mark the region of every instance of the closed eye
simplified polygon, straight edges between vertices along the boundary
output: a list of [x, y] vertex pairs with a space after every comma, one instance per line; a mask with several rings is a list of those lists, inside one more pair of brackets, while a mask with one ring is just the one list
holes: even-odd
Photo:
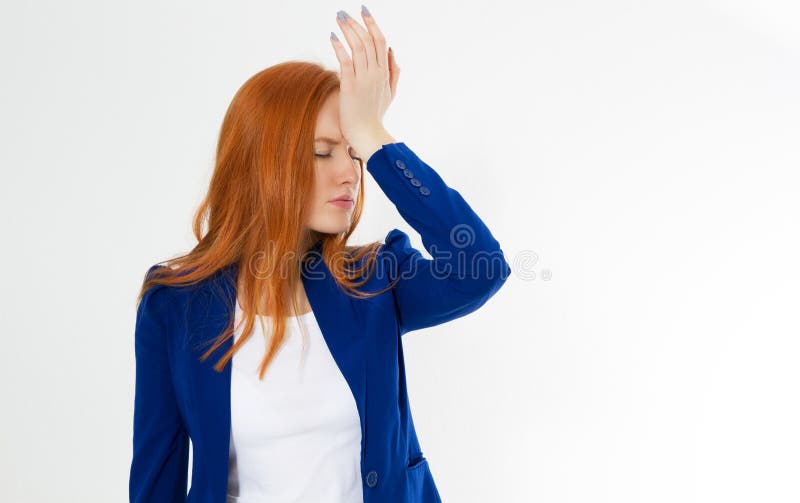
[[[315, 153], [316, 158], [317, 157], [324, 158], [328, 158], [332, 157], [331, 154], [321, 154]], [[357, 160], [361, 161], [361, 157], [351, 156], [351, 158]]]

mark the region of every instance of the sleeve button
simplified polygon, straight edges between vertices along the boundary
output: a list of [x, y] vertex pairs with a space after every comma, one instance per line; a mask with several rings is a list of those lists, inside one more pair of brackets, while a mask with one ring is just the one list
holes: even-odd
[[420, 186], [419, 190], [421, 194], [426, 196], [430, 194], [430, 189], [424, 186]]
[[405, 169], [403, 172], [406, 177], [409, 178], [413, 178], [414, 175], [413, 172], [408, 169]]
[[401, 169], [405, 169], [405, 164], [402, 160], [398, 159], [395, 163], [397, 168]]
[[410, 183], [415, 187], [419, 187], [421, 186], [421, 182], [417, 179], [415, 178], [411, 178]]

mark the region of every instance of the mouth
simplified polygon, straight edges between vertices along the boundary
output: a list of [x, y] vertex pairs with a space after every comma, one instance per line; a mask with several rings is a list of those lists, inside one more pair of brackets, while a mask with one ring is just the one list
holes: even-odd
[[351, 208], [355, 205], [353, 200], [345, 199], [337, 199], [339, 200], [333, 200], [328, 202], [340, 208]]

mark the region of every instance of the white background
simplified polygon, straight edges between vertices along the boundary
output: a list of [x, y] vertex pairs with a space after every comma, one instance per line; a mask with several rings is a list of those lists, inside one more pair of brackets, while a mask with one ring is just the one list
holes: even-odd
[[[367, 4], [393, 48], [403, 73], [384, 125], [460, 191], [500, 241], [514, 274], [481, 310], [453, 322], [403, 336], [409, 391], [420, 441], [444, 502], [795, 502], [800, 500], [799, 289], [800, 17], [795, 2], [742, 0], [636, 2], [613, 0], [601, 2], [380, 2]], [[329, 39], [339, 8], [360, 19], [358, 3], [194, 0], [177, 2], [4, 2], [0, 18], [3, 247], [0, 481], [4, 501], [126, 501], [132, 436], [135, 296], [148, 266], [192, 249], [191, 218], [208, 185], [221, 119], [237, 88], [255, 72], [284, 60], [303, 58], [339, 70]], [[368, 208], [353, 243], [380, 240], [393, 226], [412, 232], [368, 174]]]

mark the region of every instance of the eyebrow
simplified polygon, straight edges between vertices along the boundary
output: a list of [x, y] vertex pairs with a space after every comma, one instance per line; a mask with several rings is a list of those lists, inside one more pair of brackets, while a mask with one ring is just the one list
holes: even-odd
[[337, 140], [329, 137], [321, 136], [323, 137], [318, 137], [313, 141], [317, 142], [321, 141], [329, 144], [338, 145], [341, 143]]

